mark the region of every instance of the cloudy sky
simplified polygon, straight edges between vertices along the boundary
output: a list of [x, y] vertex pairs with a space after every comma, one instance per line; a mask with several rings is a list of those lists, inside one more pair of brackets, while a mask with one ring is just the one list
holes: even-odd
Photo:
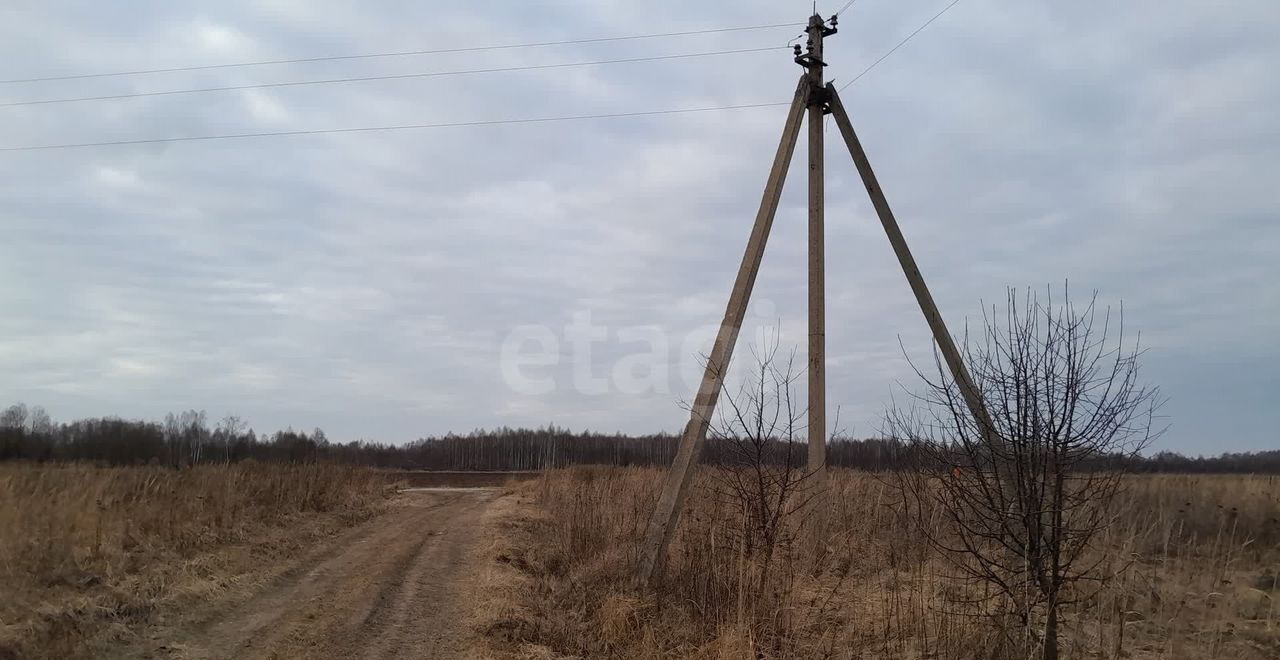
[[[631, 431], [679, 430], [693, 385], [685, 374], [719, 320], [785, 114], [782, 106], [611, 119], [29, 151], [0, 151], [0, 400], [44, 405], [58, 419], [107, 414], [151, 418], [188, 407], [244, 416], [259, 430], [323, 427], [331, 438], [404, 441], [426, 434], [511, 424]], [[1280, 380], [1280, 146], [1279, 5], [1275, 0], [1087, 2], [964, 0], [843, 93], [845, 101], [944, 315], [957, 327], [1012, 286], [1062, 284], [1124, 308], [1127, 326], [1143, 332], [1144, 374], [1170, 398], [1164, 448], [1196, 453], [1276, 447]], [[604, 114], [787, 101], [799, 72], [785, 47], [798, 29], [786, 28], [547, 47], [0, 84], [0, 103], [302, 80], [509, 67], [770, 47], [775, 50], [652, 62], [0, 107], [0, 147], [246, 133]], [[565, 40], [805, 21], [810, 2], [339, 2], [313, 1], [17, 2], [0, 6], [0, 80], [279, 59]], [[911, 383], [899, 341], [914, 355], [928, 354], [929, 335], [834, 130], [828, 143], [828, 333], [830, 401], [854, 435], [871, 434], [897, 382]], [[805, 343], [805, 199], [802, 148], [782, 202], [749, 316], [751, 328], [780, 327], [784, 347]], [[828, 44], [829, 77], [846, 82], [947, 4], [945, 0], [857, 0]], [[521, 375], [538, 377], [538, 388], [510, 382], [512, 346]]]

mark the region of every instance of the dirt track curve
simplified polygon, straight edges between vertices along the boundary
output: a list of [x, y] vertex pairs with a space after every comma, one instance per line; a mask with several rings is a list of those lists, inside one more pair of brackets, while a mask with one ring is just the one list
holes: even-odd
[[402, 492], [387, 511], [304, 558], [284, 574], [233, 607], [206, 613], [189, 625], [157, 634], [151, 647], [123, 657], [212, 659], [233, 658], [462, 658], [466, 645], [462, 584], [476, 556], [480, 516], [495, 494], [492, 489], [424, 489]]

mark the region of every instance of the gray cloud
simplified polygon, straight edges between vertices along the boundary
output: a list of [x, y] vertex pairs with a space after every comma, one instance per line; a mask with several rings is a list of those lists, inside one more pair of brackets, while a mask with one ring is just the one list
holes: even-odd
[[[582, 395], [568, 386], [572, 363], [551, 369], [562, 387], [537, 397], [510, 391], [498, 375], [502, 341], [519, 324], [542, 324], [559, 332], [580, 311], [614, 330], [596, 349], [598, 374], [637, 347], [616, 337], [618, 328], [651, 325], [672, 338], [671, 370], [683, 359], [678, 340], [719, 319], [781, 125], [783, 108], [630, 119], [0, 154], [0, 308], [0, 398], [44, 404], [60, 418], [109, 413], [153, 417], [184, 406], [239, 412], [261, 428], [322, 425], [332, 437], [403, 441], [422, 434], [501, 424], [560, 424], [609, 430], [679, 429], [690, 390], [677, 378], [671, 393]], [[1009, 286], [1070, 282], [1078, 292], [1097, 289], [1143, 333], [1149, 374], [1173, 399], [1167, 447], [1192, 452], [1276, 446], [1271, 401], [1280, 391], [1280, 235], [1275, 173], [1280, 147], [1276, 120], [1279, 7], [1263, 0], [1233, 3], [1013, 4], [966, 0], [842, 95], [944, 312], [957, 325]], [[659, 4], [563, 2], [476, 7], [454, 3], [276, 2], [62, 6], [13, 2], [0, 12], [1, 77], [595, 36], [804, 19], [809, 3]], [[786, 100], [799, 73], [783, 50], [722, 58], [1, 109], [0, 145], [545, 116]], [[854, 432], [870, 432], [896, 381], [910, 381], [898, 340], [915, 356], [928, 353], [928, 334], [834, 132], [828, 145], [829, 394]], [[0, 101], [325, 77], [574, 61], [787, 43], [789, 30], [678, 39], [0, 86]], [[800, 149], [759, 282], [752, 317], [757, 325], [779, 324], [784, 345], [805, 342], [803, 153]], [[941, 7], [941, 3], [860, 1], [829, 45], [830, 76], [846, 81]]]

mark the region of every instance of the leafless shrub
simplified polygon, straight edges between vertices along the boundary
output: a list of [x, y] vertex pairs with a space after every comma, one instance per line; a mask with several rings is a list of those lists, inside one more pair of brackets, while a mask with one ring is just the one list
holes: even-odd
[[[718, 461], [707, 477], [708, 489], [731, 518], [719, 550], [727, 557], [736, 557], [741, 567], [738, 589], [747, 617], [743, 624], [756, 628], [762, 623], [762, 613], [773, 611], [779, 601], [786, 601], [796, 565], [796, 542], [814, 494], [807, 486], [811, 473], [805, 468], [806, 411], [799, 406], [795, 386], [802, 373], [797, 367], [794, 349], [785, 359], [781, 358], [776, 335], [751, 351], [753, 367], [736, 392], [724, 395], [715, 423], [709, 428], [709, 442], [718, 447]], [[779, 568], [785, 569], [781, 579], [774, 579]]]
[[[1008, 641], [1013, 648], [1037, 648], [1045, 660], [1058, 658], [1059, 615], [1062, 607], [1089, 596], [1103, 577], [1103, 559], [1088, 552], [1094, 539], [1116, 518], [1112, 505], [1123, 476], [1123, 466], [1158, 434], [1153, 424], [1161, 400], [1157, 389], [1138, 382], [1139, 341], [1126, 343], [1122, 313], [1113, 329], [1110, 310], [1097, 310], [1096, 295], [1080, 310], [1067, 298], [1055, 305], [1051, 296], [1043, 305], [1030, 290], [1022, 300], [1010, 289], [1002, 319], [994, 309], [984, 313], [980, 337], [964, 339], [963, 357], [989, 411], [991, 428], [971, 414], [959, 388], [935, 354], [936, 374], [915, 370], [925, 385], [907, 408], [893, 407], [887, 415], [887, 435], [908, 443], [921, 458], [921, 469], [900, 472], [898, 482], [929, 543], [942, 551], [962, 580], [975, 585], [955, 598], [985, 605], [992, 616], [1013, 624]], [[924, 512], [939, 512], [944, 525], [925, 520]]]

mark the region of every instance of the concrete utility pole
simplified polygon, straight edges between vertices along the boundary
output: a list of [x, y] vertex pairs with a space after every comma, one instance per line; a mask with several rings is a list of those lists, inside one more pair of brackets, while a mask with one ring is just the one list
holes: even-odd
[[818, 14], [809, 18], [807, 52], [795, 45], [795, 61], [807, 70], [799, 81], [740, 268], [688, 422], [644, 537], [639, 578], [648, 583], [662, 567], [669, 542], [682, 512], [753, 287], [806, 110], [809, 123], [809, 294], [809, 365], [808, 464], [816, 515], [821, 516], [826, 464], [824, 213], [823, 117], [832, 112], [875, 209], [948, 367], [961, 389], [967, 406], [991, 440], [994, 430], [981, 393], [970, 376], [916, 264], [834, 87], [823, 83], [823, 40], [836, 32], [837, 18], [833, 16], [828, 27]]
[[667, 474], [662, 491], [648, 525], [643, 543], [639, 578], [648, 583], [664, 562], [666, 549], [684, 506], [697, 464], [741, 327], [774, 219], [789, 166], [798, 138], [810, 87], [807, 77], [802, 76], [797, 86], [744, 255], [711, 353], [708, 357], [703, 377], [691, 410], [690, 418], [683, 432], [675, 459]]
[[824, 74], [823, 47], [824, 37], [835, 32], [835, 27], [827, 28], [821, 16], [816, 14], [810, 17], [807, 31], [809, 36], [807, 59], [797, 61], [807, 65], [807, 75], [811, 91], [808, 102], [808, 147], [809, 155], [808, 206], [808, 421], [808, 478], [815, 505], [820, 503], [825, 489], [826, 439], [825, 316], [824, 163], [824, 116], [826, 112], [826, 90], [823, 85]]
[[929, 290], [902, 233], [869, 161], [835, 88], [827, 84], [829, 106], [886, 234], [948, 368], [960, 389], [966, 405], [977, 422], [990, 447], [999, 447], [999, 439], [994, 437], [994, 426], [980, 391], [970, 375]]

